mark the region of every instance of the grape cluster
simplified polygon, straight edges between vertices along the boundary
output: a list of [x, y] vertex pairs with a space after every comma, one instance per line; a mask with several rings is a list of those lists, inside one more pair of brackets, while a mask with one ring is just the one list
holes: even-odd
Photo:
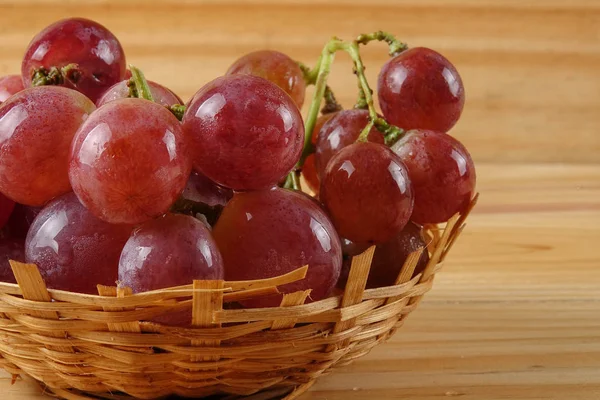
[[[35, 36], [25, 52], [20, 76], [11, 75], [0, 79], [0, 281], [15, 282], [7, 259], [36, 263], [50, 288], [94, 294], [97, 284], [129, 286], [136, 293], [186, 284], [195, 279], [251, 280], [278, 276], [308, 265], [307, 278], [281, 287], [282, 293], [311, 289], [309, 302], [327, 297], [335, 286], [344, 287], [352, 257], [376, 245], [368, 287], [393, 285], [408, 254], [427, 245], [420, 225], [442, 223], [467, 208], [475, 190], [475, 168], [466, 147], [447, 133], [459, 119], [464, 103], [464, 89], [458, 72], [446, 58], [431, 49], [409, 48], [383, 32], [361, 36], [350, 44], [334, 38], [327, 45], [313, 70], [274, 50], [252, 52], [236, 60], [222, 76], [204, 85], [186, 104], [170, 89], [146, 79], [140, 70], [132, 66], [127, 69], [123, 48], [113, 33], [96, 22], [77, 18], [58, 21]], [[349, 52], [359, 81], [359, 98], [355, 108], [342, 110], [326, 81], [335, 51]], [[381, 69], [377, 85], [381, 113], [376, 112], [358, 48], [373, 40], [388, 41], [392, 57]], [[281, 294], [242, 302], [245, 307], [278, 306]], [[308, 84], [316, 87], [305, 121], [300, 112]], [[414, 271], [422, 272], [429, 258], [426, 250]], [[179, 324], [181, 315], [157, 322]], [[302, 181], [311, 189], [302, 193]]]

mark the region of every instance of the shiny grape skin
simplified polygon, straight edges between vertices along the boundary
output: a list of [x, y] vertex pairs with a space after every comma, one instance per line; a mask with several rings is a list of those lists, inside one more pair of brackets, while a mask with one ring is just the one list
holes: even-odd
[[132, 226], [110, 224], [98, 219], [82, 205], [73, 193], [69, 193], [54, 200], [45, 207], [35, 219], [26, 238], [25, 252], [27, 262], [36, 264], [48, 287], [80, 293], [97, 294], [97, 284], [114, 286], [116, 281], [120, 254], [132, 231]]
[[249, 75], [231, 75], [215, 79], [199, 90], [191, 100], [183, 119], [183, 128], [187, 144], [191, 152], [195, 169], [220, 185], [236, 190], [253, 190], [273, 187], [292, 169], [299, 159], [303, 148], [304, 132], [303, 121], [298, 109], [289, 96], [274, 84], [261, 78]]
[[7, 75], [9, 76], [0, 77], [0, 104], [8, 99], [8, 98], [24, 89], [22, 80], [20, 75]]
[[0, 236], [0, 282], [17, 283], [8, 260], [12, 260], [21, 262], [25, 262], [25, 254], [24, 249], [25, 247], [24, 240], [10, 237], [4, 237]]
[[74, 191], [85, 206], [99, 218], [111, 223], [138, 224], [166, 213], [184, 189], [191, 170], [191, 163], [185, 148], [180, 123], [164, 106], [141, 99], [129, 98], [112, 101], [97, 109], [83, 124], [74, 139], [71, 154], [69, 175]]
[[[374, 254], [368, 278], [366, 288], [373, 288], [389, 286], [394, 285], [409, 254], [421, 248], [426, 248], [427, 244], [424, 238], [422, 227], [412, 222], [409, 222], [402, 231], [388, 242], [377, 245]], [[350, 270], [352, 259], [349, 257], [345, 257], [339, 281], [337, 286], [341, 288], [345, 287]], [[429, 255], [426, 249], [425, 249], [415, 267], [413, 277], [424, 271], [429, 259]]]
[[47, 27], [35, 36], [28, 47], [23, 60], [21, 68], [23, 83], [25, 87], [30, 87], [34, 71], [42, 67], [48, 69], [52, 67], [60, 68], [70, 64], [77, 64], [80, 75], [77, 82], [65, 81], [65, 86], [79, 91], [87, 96], [94, 102], [111, 86], [124, 79], [126, 67], [125, 54], [117, 38], [103, 26], [93, 21], [80, 18], [71, 18], [59, 21]]
[[234, 62], [227, 71], [226, 75], [241, 74], [246, 74], [260, 77], [268, 80], [275, 84], [285, 91], [293, 100], [299, 109], [304, 104], [306, 84], [305, 86], [304, 74], [296, 62], [286, 55], [280, 52], [272, 50], [262, 50], [249, 53], [243, 56]]
[[448, 132], [458, 120], [462, 112], [465, 100], [465, 92], [461, 78], [456, 69], [450, 62], [440, 54], [428, 48], [412, 48], [401, 53], [386, 63], [380, 72], [378, 82], [378, 90], [379, 102], [384, 116], [388, 122], [406, 130], [415, 129], [429, 129], [444, 132]]
[[94, 110], [95, 106], [87, 97], [73, 90], [52, 86], [26, 89], [14, 95], [0, 106], [0, 191], [13, 200], [19, 203], [32, 206], [42, 206], [52, 199], [71, 190], [67, 172], [70, 145], [76, 132], [82, 123]]
[[340, 236], [357, 243], [374, 244], [388, 241], [402, 229], [408, 221], [413, 209], [413, 192], [406, 167], [399, 158], [387, 146], [375, 143], [366, 142], [349, 145], [333, 156], [328, 165], [321, 183], [320, 197]]
[[[314, 300], [324, 299], [331, 291], [338, 279], [342, 260], [341, 244], [333, 226], [326, 215], [314, 200], [305, 194], [278, 188], [274, 189], [241, 193], [236, 193], [233, 198], [227, 205], [213, 230], [213, 234], [223, 257], [225, 268], [225, 279], [230, 280], [249, 280], [280, 276], [308, 264], [308, 272], [305, 279], [279, 287], [282, 293], [290, 293], [302, 290], [313, 289], [309, 299]], [[276, 295], [246, 301], [242, 304], [247, 307], [270, 307], [279, 305], [283, 295]]]
[[0, 228], [3, 228], [4, 226], [9, 220], [13, 211], [15, 204], [12, 200], [8, 198], [1, 193], [0, 194]]
[[[340, 111], [322, 127], [319, 133], [316, 145], [315, 158], [316, 167], [320, 177], [323, 177], [327, 164], [333, 155], [343, 148], [356, 142], [362, 131], [369, 122], [369, 111], [360, 109], [353, 109]], [[368, 142], [384, 144], [384, 135], [375, 128], [372, 128], [368, 136]]]
[[35, 218], [41, 211], [43, 207], [32, 207], [16, 203], [14, 209], [6, 226], [6, 227], [11, 237], [22, 239], [26, 238], [29, 229]]
[[409, 131], [402, 139], [393, 145], [392, 149], [402, 160], [407, 165], [409, 177], [412, 183], [415, 199], [413, 214], [411, 220], [421, 224], [445, 222], [456, 213], [466, 210], [474, 194], [476, 183], [476, 172], [472, 158], [464, 146], [456, 139], [449, 135], [440, 132], [421, 130]]
[[[309, 188], [317, 197], [319, 193], [320, 179], [317, 172], [315, 162], [315, 154], [313, 153], [306, 158], [302, 168], [302, 173]], [[312, 144], [316, 145], [319, 133], [324, 124], [336, 115], [338, 111], [330, 113], [324, 114], [318, 117], [315, 124], [311, 140]]]
[[[183, 101], [176, 94], [166, 87], [152, 81], [148, 81], [148, 84], [153, 97], [154, 102], [167, 107], [177, 104], [183, 104]], [[96, 103], [97, 107], [100, 107], [108, 102], [129, 97], [129, 91], [128, 80], [119, 82], [111, 87], [100, 97]]]

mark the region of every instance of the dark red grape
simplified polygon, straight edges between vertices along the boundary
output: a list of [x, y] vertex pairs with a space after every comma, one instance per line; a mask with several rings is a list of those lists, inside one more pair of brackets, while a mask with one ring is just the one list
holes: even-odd
[[1, 193], [0, 194], [0, 228], [4, 227], [4, 226], [8, 221], [13, 211], [15, 204], [12, 200], [8, 198]]
[[[301, 193], [278, 188], [242, 193], [236, 193], [225, 208], [214, 229], [213, 234], [223, 257], [225, 268], [225, 276], [227, 280], [247, 280], [268, 278], [285, 274], [308, 264], [308, 272], [305, 279], [280, 287], [283, 294], [312, 288], [311, 300], [319, 300], [325, 298], [331, 291], [338, 279], [342, 260], [342, 254], [340, 241], [330, 221], [314, 200]], [[262, 307], [279, 306], [282, 296], [278, 295], [243, 302], [246, 307]]]
[[368, 142], [351, 144], [332, 156], [321, 183], [320, 198], [329, 214], [340, 236], [357, 243], [367, 243], [372, 244], [386, 242], [396, 235], [407, 223], [413, 208], [413, 192], [406, 167], [397, 155], [384, 145]]
[[0, 77], [0, 103], [5, 102], [8, 98], [24, 89], [22, 79], [20, 75], [7, 75], [9, 76]]
[[[176, 94], [169, 89], [157, 83], [148, 80], [148, 84], [154, 100], [154, 102], [167, 107], [177, 104], [182, 104], [183, 102]], [[96, 103], [97, 107], [99, 107], [111, 101], [129, 97], [129, 91], [128, 80], [124, 80], [114, 85], [105, 92]]]
[[41, 207], [33, 207], [16, 203], [13, 211], [7, 224], [7, 228], [11, 237], [22, 239], [24, 240], [26, 237], [30, 227], [36, 217], [42, 209]]
[[304, 102], [305, 94], [305, 82], [303, 73], [298, 64], [288, 56], [280, 52], [272, 50], [263, 50], [249, 53], [241, 57], [232, 64], [227, 72], [227, 75], [238, 74], [246, 74], [260, 77], [269, 80], [285, 91], [294, 101], [298, 108], [301, 108]]
[[412, 183], [415, 199], [413, 214], [411, 220], [420, 223], [439, 223], [447, 221], [452, 215], [467, 208], [474, 194], [476, 179], [475, 167], [470, 155], [464, 146], [457, 140], [451, 136], [444, 133], [424, 130], [414, 130], [409, 132], [391, 148], [402, 160], [407, 165], [409, 177]]
[[428, 48], [412, 48], [401, 53], [386, 63], [379, 74], [378, 85], [379, 102], [384, 116], [389, 122], [406, 130], [413, 129], [428, 129], [446, 132], [452, 128], [459, 119], [464, 105], [465, 95], [463, 84], [460, 76], [454, 66], [440, 54]]
[[72, 192], [54, 200], [45, 207], [35, 219], [27, 236], [25, 250], [27, 263], [36, 263], [48, 287], [58, 289], [82, 293], [97, 294], [97, 284], [114, 286], [116, 281], [120, 254], [132, 231], [132, 227], [125, 225], [112, 225], [97, 218], [82, 205]]
[[0, 237], [0, 282], [17, 283], [9, 263], [9, 260], [19, 261], [20, 262], [25, 262], [25, 254], [24, 250], [25, 246], [23, 239], [7, 238]]
[[16, 94], [0, 106], [0, 191], [13, 200], [19, 203], [32, 206], [40, 206], [57, 196], [71, 191], [67, 170], [70, 146], [76, 131], [87, 117], [95, 108], [94, 104], [85, 96], [75, 91], [59, 87], [47, 86], [27, 89]]
[[347, 239], [341, 239], [343, 253], [345, 257], [351, 257], [359, 255], [366, 251], [371, 245], [368, 243], [356, 243], [351, 241]]
[[303, 122], [298, 109], [289, 96], [273, 83], [258, 77], [247, 75], [232, 75], [215, 79], [198, 91], [191, 101], [183, 119], [183, 127], [187, 142], [191, 150], [195, 169], [217, 183], [235, 190], [253, 190], [275, 186], [292, 169], [299, 159], [303, 146], [304, 133]]
[[[356, 142], [362, 131], [367, 125], [369, 121], [369, 111], [360, 109], [352, 109], [338, 112], [334, 117], [324, 124], [319, 133], [316, 145], [315, 160], [316, 167], [320, 177], [323, 177], [327, 164], [333, 155], [343, 148]], [[379, 143], [384, 144], [384, 135], [375, 128], [372, 128], [367, 138], [369, 142]]]
[[[377, 245], [374, 254], [367, 282], [367, 288], [372, 288], [390, 286], [394, 285], [408, 256], [413, 252], [420, 248], [426, 248], [427, 244], [424, 239], [422, 228], [410, 221], [401, 232], [388, 242]], [[345, 257], [339, 281], [337, 286], [343, 288], [346, 284], [352, 261], [351, 257]], [[427, 250], [425, 249], [416, 265], [413, 276], [423, 272], [429, 260], [429, 256]]]
[[68, 76], [63, 85], [79, 91], [87, 96], [94, 102], [111, 86], [124, 79], [126, 67], [125, 56], [121, 45], [116, 37], [104, 27], [96, 22], [80, 18], [71, 18], [56, 22], [43, 30], [34, 37], [28, 47], [23, 60], [21, 69], [24, 86], [30, 88], [35, 72], [41, 68], [48, 70], [53, 67], [61, 68], [71, 64], [77, 64], [76, 72]]
[[[319, 193], [320, 179], [315, 164], [315, 154], [313, 153], [307, 157], [302, 167], [302, 173], [308, 186], [317, 197]], [[336, 115], [339, 112], [334, 112], [321, 115], [316, 121], [311, 140], [313, 145], [316, 145], [319, 133], [324, 124]]]
[[72, 148], [69, 175], [74, 191], [85, 206], [98, 217], [110, 223], [139, 224], [166, 213], [184, 189], [191, 170], [191, 163], [185, 150], [180, 123], [165, 107], [143, 99], [130, 98], [112, 101], [97, 109], [83, 124], [75, 137]]

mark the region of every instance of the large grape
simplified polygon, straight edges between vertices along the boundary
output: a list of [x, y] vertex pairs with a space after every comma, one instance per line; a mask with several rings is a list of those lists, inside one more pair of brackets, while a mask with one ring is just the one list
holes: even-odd
[[457, 140], [451, 136], [444, 133], [424, 130], [414, 130], [409, 132], [393, 145], [392, 149], [402, 160], [406, 164], [415, 195], [415, 201], [413, 213], [411, 220], [420, 223], [439, 223], [447, 221], [452, 215], [467, 208], [474, 193], [476, 181], [475, 167], [470, 155], [464, 146]]
[[379, 74], [378, 85], [378, 93], [380, 105], [384, 116], [389, 122], [406, 130], [413, 129], [428, 129], [446, 132], [453, 127], [461, 115], [465, 99], [464, 87], [460, 76], [454, 66], [442, 55], [428, 48], [413, 48], [403, 52], [386, 63]]
[[[183, 104], [183, 102], [176, 94], [166, 87], [152, 81], [147, 81], [148, 84], [153, 97], [154, 102], [167, 107], [177, 104]], [[97, 107], [99, 107], [111, 101], [129, 97], [130, 91], [128, 84], [128, 79], [123, 81], [119, 82], [108, 89], [96, 103]]]
[[[319, 133], [316, 145], [315, 160], [316, 167], [320, 177], [322, 178], [328, 163], [332, 156], [345, 147], [356, 142], [362, 131], [369, 122], [369, 111], [360, 109], [352, 109], [338, 112], [334, 117], [324, 124]], [[384, 135], [375, 128], [372, 128], [366, 140], [370, 142], [384, 144]]]
[[183, 119], [183, 127], [187, 142], [191, 150], [195, 169], [202, 173], [218, 184], [237, 190], [251, 190], [271, 187], [275, 185], [292, 169], [299, 159], [302, 150], [304, 136], [302, 118], [296, 106], [288, 95], [271, 82], [251, 75], [231, 75], [216, 79], [199, 90], [191, 100]]
[[72, 148], [69, 174], [73, 189], [84, 205], [99, 218], [112, 223], [138, 224], [166, 213], [184, 189], [191, 170], [191, 164], [184, 145], [180, 123], [165, 107], [142, 99], [130, 98], [112, 101], [99, 108], [83, 124], [75, 137]]
[[20, 75], [7, 75], [9, 76], [0, 77], [0, 104], [8, 99], [8, 98], [24, 89], [22, 80]]
[[[280, 290], [284, 293], [312, 289], [311, 300], [320, 300], [327, 296], [334, 286], [339, 276], [342, 260], [341, 243], [330, 221], [315, 201], [303, 194], [278, 188], [242, 193], [236, 193], [231, 201], [226, 206], [214, 229], [213, 234], [223, 257], [225, 268], [225, 276], [227, 280], [246, 280], [268, 278], [282, 275], [308, 264], [308, 271], [306, 279], [282, 286]], [[282, 296], [277, 295], [244, 302], [247, 307], [276, 306], [280, 304]]]
[[346, 147], [333, 156], [328, 165], [321, 186], [320, 197], [340, 235], [356, 243], [365, 243], [374, 244], [388, 241], [402, 229], [408, 221], [413, 209], [413, 192], [406, 167], [397, 155], [384, 145], [368, 142], [356, 143]]
[[110, 224], [97, 218], [82, 205], [72, 192], [54, 200], [46, 206], [34, 220], [26, 239], [26, 261], [37, 265], [47, 285], [51, 288], [83, 293], [97, 294], [96, 284], [101, 284], [114, 286], [116, 281], [120, 254], [132, 231], [132, 226]]
[[85, 96], [73, 90], [60, 87], [47, 86], [27, 89], [14, 95], [0, 106], [0, 191], [13, 200], [19, 203], [32, 206], [40, 206], [57, 196], [71, 191], [67, 170], [70, 146], [76, 132], [82, 123], [95, 108], [94, 104]]
[[49, 26], [36, 35], [27, 48], [22, 64], [21, 70], [24, 87], [30, 87], [35, 73], [41, 69], [48, 70], [53, 67], [61, 68], [71, 64], [76, 64], [76, 69], [68, 74], [62, 85], [75, 89], [86, 95], [94, 102], [111, 86], [124, 79], [126, 67], [125, 55], [117, 38], [103, 26], [93, 21], [80, 18], [69, 18], [57, 22]]
[[305, 86], [304, 75], [298, 64], [288, 56], [280, 52], [272, 50], [263, 50], [249, 53], [241, 57], [232, 64], [227, 72], [227, 75], [238, 74], [245, 74], [257, 76], [271, 81], [285, 91], [294, 101], [299, 108], [303, 106], [305, 95]]
[[13, 211], [15, 204], [12, 200], [6, 197], [0, 192], [0, 228], [4, 227], [4, 226], [8, 221]]
[[8, 260], [12, 260], [21, 262], [25, 262], [25, 258], [24, 249], [25, 245], [23, 240], [9, 237], [4, 237], [0, 236], [0, 282], [17, 283]]

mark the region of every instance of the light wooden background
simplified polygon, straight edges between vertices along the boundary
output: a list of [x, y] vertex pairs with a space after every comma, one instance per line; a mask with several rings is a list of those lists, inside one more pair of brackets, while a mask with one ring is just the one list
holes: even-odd
[[[406, 399], [435, 400], [457, 397], [464, 400], [539, 399], [595, 400], [600, 398], [600, 258], [597, 250], [600, 239], [600, 0], [358, 0], [168, 1], [0, 0], [0, 75], [18, 72], [23, 51], [33, 34], [55, 20], [68, 16], [82, 16], [95, 19], [109, 27], [122, 41], [130, 62], [143, 69], [149, 78], [163, 83], [187, 99], [207, 81], [220, 75], [241, 53], [264, 48], [277, 49], [311, 65], [330, 35], [351, 38], [357, 34], [381, 29], [393, 32], [413, 46], [429, 46], [442, 52], [457, 66], [465, 82], [467, 98], [465, 113], [451, 133], [464, 142], [477, 162], [481, 201], [426, 301], [391, 342], [374, 350], [369, 356], [319, 382], [302, 400]], [[356, 95], [348, 57], [339, 55], [330, 83], [343, 103], [350, 107]], [[0, 379], [0, 399], [27, 400], [41, 398], [34, 386]], [[385, 47], [374, 44], [363, 52], [373, 87], [378, 70], [387, 57]]]

